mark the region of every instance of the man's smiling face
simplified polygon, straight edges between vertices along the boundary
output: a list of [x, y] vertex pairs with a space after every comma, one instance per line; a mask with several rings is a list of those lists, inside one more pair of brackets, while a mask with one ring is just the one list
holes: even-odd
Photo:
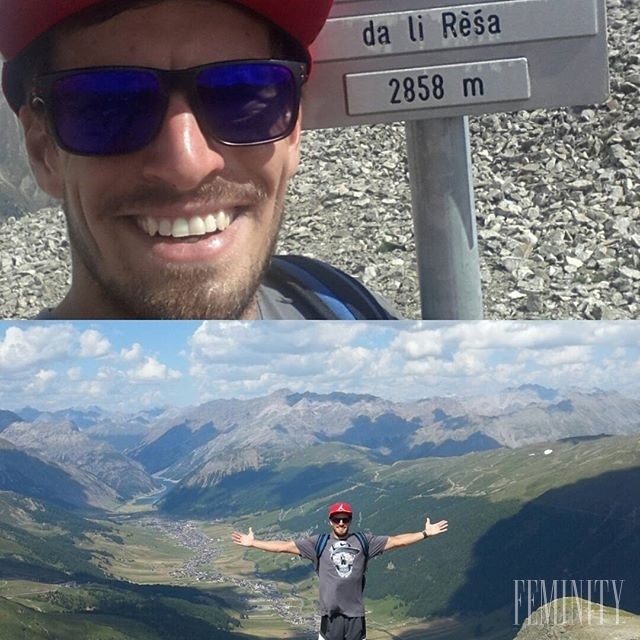
[[[46, 191], [64, 202], [72, 248], [73, 280], [70, 292], [58, 309], [60, 317], [232, 318], [253, 316], [255, 293], [274, 248], [280, 226], [286, 185], [297, 168], [299, 145], [299, 125], [288, 138], [273, 143], [244, 147], [227, 147], [204, 135], [184, 94], [173, 92], [160, 133], [143, 149], [130, 154], [106, 157], [88, 157], [69, 154], [56, 146], [42, 118], [26, 107], [21, 112], [28, 148], [37, 178]], [[53, 70], [118, 65], [181, 69], [219, 61], [272, 57], [271, 31], [264, 21], [233, 5], [212, 0], [169, 0], [131, 8], [102, 23], [61, 33], [56, 39]]]
[[344, 513], [335, 513], [330, 518], [330, 526], [335, 537], [340, 539], [348, 536], [350, 524], [351, 524], [351, 515]]

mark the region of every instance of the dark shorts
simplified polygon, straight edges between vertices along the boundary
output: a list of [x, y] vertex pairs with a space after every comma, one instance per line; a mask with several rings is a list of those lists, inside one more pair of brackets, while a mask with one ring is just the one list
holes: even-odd
[[359, 617], [351, 618], [337, 614], [330, 616], [323, 616], [321, 619], [321, 626], [319, 640], [366, 640], [366, 626], [364, 617]]

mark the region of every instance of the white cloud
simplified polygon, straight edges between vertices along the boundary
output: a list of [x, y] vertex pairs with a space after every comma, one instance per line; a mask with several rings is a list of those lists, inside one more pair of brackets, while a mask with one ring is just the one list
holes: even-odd
[[102, 357], [108, 354], [111, 348], [111, 345], [108, 339], [103, 336], [98, 330], [90, 329], [83, 332], [80, 337], [80, 346], [81, 350], [80, 354], [82, 357], [93, 358], [97, 358]]
[[592, 347], [579, 345], [570, 345], [551, 350], [543, 350], [529, 349], [523, 350], [518, 353], [518, 360], [523, 361], [531, 361], [541, 366], [548, 367], [555, 367], [568, 364], [590, 363], [593, 358], [593, 352]]
[[526, 321], [479, 321], [469, 322], [449, 323], [443, 333], [443, 339], [456, 343], [460, 349], [498, 349], [502, 348], [519, 349], [554, 349], [574, 345], [601, 345], [610, 349], [618, 345], [637, 346], [640, 342], [640, 323], [633, 322], [553, 321], [538, 322]]
[[72, 367], [67, 370], [67, 378], [72, 381], [77, 381], [81, 379], [82, 375], [82, 371], [80, 367]]
[[163, 393], [157, 390], [153, 390], [143, 394], [140, 397], [140, 402], [141, 406], [146, 407], [154, 407], [159, 405], [163, 403], [166, 399]]
[[35, 376], [36, 380], [40, 382], [45, 383], [53, 379], [57, 376], [56, 372], [52, 370], [40, 370]]
[[79, 392], [80, 396], [85, 397], [90, 397], [96, 399], [103, 398], [105, 394], [105, 388], [101, 381], [97, 380], [87, 380], [82, 382], [79, 386]]
[[357, 342], [366, 342], [371, 327], [364, 323], [304, 323], [287, 321], [275, 323], [203, 323], [189, 341], [190, 375], [197, 380], [199, 398], [204, 398], [211, 388], [216, 388], [227, 397], [266, 394], [285, 388], [296, 391], [312, 389], [348, 390], [360, 385], [360, 380], [376, 368], [378, 352], [375, 347], [358, 345]]
[[[572, 384], [585, 387], [632, 388], [640, 377], [640, 323], [519, 322], [282, 323], [213, 322], [193, 324], [181, 332], [159, 323], [161, 334], [137, 330], [129, 335], [120, 323], [91, 325], [66, 323], [18, 324], [0, 331], [0, 406], [10, 408], [31, 404], [41, 407], [66, 407], [94, 403], [135, 408], [161, 403], [197, 404], [211, 397], [246, 397], [269, 394], [284, 387], [296, 391], [371, 393], [390, 400], [422, 398], [442, 394], [464, 395], [489, 392], [530, 382], [563, 389]], [[190, 376], [172, 368], [182, 369], [178, 354], [188, 363]]]
[[138, 343], [134, 343], [129, 349], [123, 348], [120, 353], [121, 358], [125, 361], [130, 362], [139, 360], [142, 354], [142, 346]]
[[168, 367], [152, 357], [147, 357], [139, 366], [129, 372], [128, 376], [131, 381], [138, 382], [153, 382], [169, 380], [176, 380], [181, 377], [181, 373]]
[[293, 355], [330, 353], [339, 347], [347, 345], [367, 330], [366, 323], [303, 323], [294, 321], [272, 323], [220, 322], [206, 322], [199, 326], [189, 341], [191, 361], [193, 365], [210, 362], [219, 364], [224, 362], [243, 363], [270, 363], [287, 354]]
[[48, 369], [40, 369], [33, 377], [32, 381], [27, 386], [27, 390], [33, 392], [41, 392], [48, 388], [50, 382], [54, 380], [58, 375], [55, 371]]
[[18, 327], [7, 327], [4, 338], [0, 342], [0, 372], [15, 372], [25, 370], [37, 365], [65, 357], [69, 354], [75, 333], [71, 326], [54, 324], [49, 326], [35, 326], [24, 330]]
[[[493, 385], [506, 386], [512, 386], [515, 381], [522, 380], [527, 381], [527, 372], [524, 364], [510, 364], [498, 363], [491, 368], [486, 374], [488, 380], [493, 381]], [[496, 390], [494, 386], [493, 390]]]
[[567, 344], [567, 338], [570, 334], [560, 323], [534, 322], [509, 322], [480, 321], [474, 322], [451, 323], [443, 332], [443, 339], [456, 345], [458, 350], [476, 350], [510, 348], [525, 348], [534, 346], [538, 348], [544, 348]]
[[443, 349], [443, 332], [439, 329], [430, 330], [426, 329], [422, 329], [419, 331], [408, 331], [400, 333], [393, 343], [392, 347], [400, 350], [405, 358], [418, 360], [430, 356], [437, 356], [441, 354]]
[[114, 368], [108, 367], [100, 367], [97, 371], [95, 376], [96, 380], [102, 380], [107, 381], [113, 379], [117, 376], [118, 372]]
[[404, 368], [404, 374], [411, 376], [430, 376], [446, 378], [456, 377], [465, 378], [473, 376], [482, 376], [486, 375], [488, 370], [483, 358], [476, 353], [460, 351], [454, 354], [451, 359], [443, 359], [430, 357], [419, 360], [409, 360]]

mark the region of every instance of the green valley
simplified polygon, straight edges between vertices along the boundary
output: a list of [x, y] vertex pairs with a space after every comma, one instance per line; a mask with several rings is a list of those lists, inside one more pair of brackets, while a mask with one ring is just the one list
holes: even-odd
[[0, 639], [121, 639], [313, 638], [317, 585], [310, 565], [293, 556], [273, 555], [237, 547], [230, 542], [231, 530], [253, 527], [259, 538], [290, 538], [324, 530], [328, 503], [348, 499], [359, 513], [353, 527], [381, 534], [420, 530], [426, 516], [450, 521], [448, 534], [385, 555], [370, 562], [366, 590], [370, 640], [433, 638], [513, 638], [519, 630], [514, 623], [514, 581], [606, 578], [624, 581], [621, 609], [640, 613], [640, 475], [638, 435], [566, 439], [511, 449], [502, 448], [455, 457], [388, 461], [361, 447], [332, 443], [303, 448], [205, 485], [197, 480], [176, 485], [154, 506], [130, 502], [116, 510], [102, 511], [65, 507], [12, 491], [0, 492]]

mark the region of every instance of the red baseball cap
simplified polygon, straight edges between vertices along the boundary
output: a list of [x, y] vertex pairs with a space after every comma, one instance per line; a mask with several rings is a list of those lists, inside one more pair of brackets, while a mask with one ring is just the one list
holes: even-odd
[[328, 514], [329, 518], [336, 514], [341, 513], [346, 514], [352, 516], [353, 512], [352, 507], [347, 503], [342, 502], [336, 503], [330, 506]]
[[[99, 4], [107, 4], [110, 0], [0, 0], [0, 54], [6, 61], [10, 61], [40, 36], [70, 17]], [[309, 48], [326, 22], [333, 0], [232, 0], [237, 4], [244, 6], [260, 15], [284, 31], [302, 46], [310, 60]], [[11, 106], [16, 109], [14, 92], [10, 90], [7, 63], [4, 64], [2, 81], [3, 89]]]

